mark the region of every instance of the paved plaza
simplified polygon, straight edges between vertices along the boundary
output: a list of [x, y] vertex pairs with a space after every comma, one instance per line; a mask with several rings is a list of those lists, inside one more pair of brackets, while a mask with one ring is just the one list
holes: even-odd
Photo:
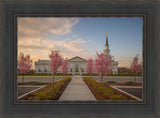
[[69, 84], [61, 96], [59, 100], [64, 101], [66, 100], [71, 101], [71, 100], [74, 101], [87, 101], [91, 100], [93, 101], [97, 99], [95, 97], [89, 89], [88, 87], [82, 79], [82, 77], [80, 76], [74, 76]]
[[[124, 83], [130, 81], [136, 82], [135, 81], [135, 77], [133, 76], [105, 76], [103, 80], [105, 82], [110, 81], [114, 81], [120, 83]], [[142, 83], [142, 76], [137, 76], [136, 79], [137, 84], [138, 83]], [[93, 76], [90, 78], [96, 79], [94, 80], [100, 81], [101, 80], [99, 76]]]
[[[125, 82], [131, 81], [135, 81], [135, 77], [133, 77], [135, 76], [105, 76], [103, 80], [104, 82], [109, 81], [113, 81], [122, 83]], [[25, 82], [35, 81], [40, 82], [52, 82], [52, 78], [54, 77], [51, 76], [25, 76], [24, 79]], [[56, 81], [60, 80], [64, 78], [64, 76], [57, 76], [55, 77], [55, 81]], [[136, 82], [141, 83], [142, 83], [142, 77], [139, 76], [139, 77], [136, 77], [137, 78], [136, 81]], [[98, 76], [92, 76], [90, 77], [96, 80], [100, 81], [100, 77]], [[18, 78], [18, 82], [22, 82], [22, 78], [20, 75]], [[86, 76], [80, 76], [78, 77], [82, 77], [82, 78]], [[73, 77], [75, 77], [74, 75]], [[76, 77], [75, 79], [77, 79]]]
[[26, 93], [36, 89], [40, 87], [38, 86], [19, 86], [18, 89], [18, 96], [20, 96]]
[[[53, 81], [52, 77], [53, 79], [53, 76], [25, 76], [24, 78], [24, 82], [30, 82], [34, 81], [39, 82], [44, 82], [48, 83]], [[56, 81], [60, 81], [58, 80], [64, 79], [64, 76], [58, 76], [54, 77], [55, 82]], [[16, 81], [21, 82], [22, 82], [22, 76], [18, 76], [18, 80]], [[67, 76], [66, 75], [66, 77], [67, 77]]]
[[120, 87], [119, 89], [123, 90], [124, 91], [137, 97], [142, 99], [142, 88], [137, 88], [139, 87], [135, 88], [132, 87], [128, 88]]

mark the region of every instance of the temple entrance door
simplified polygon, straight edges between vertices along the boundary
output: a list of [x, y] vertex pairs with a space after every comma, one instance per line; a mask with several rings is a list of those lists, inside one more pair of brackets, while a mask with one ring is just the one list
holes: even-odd
[[82, 70], [80, 66], [77, 64], [76, 65], [75, 64], [73, 68], [72, 66], [72, 75], [81, 75], [82, 74]]
[[81, 75], [80, 68], [78, 64], [76, 64], [74, 68], [75, 68], [74, 71], [75, 73], [73, 74]]
[[79, 71], [79, 65], [77, 63], [75, 66], [75, 72], [78, 73]]

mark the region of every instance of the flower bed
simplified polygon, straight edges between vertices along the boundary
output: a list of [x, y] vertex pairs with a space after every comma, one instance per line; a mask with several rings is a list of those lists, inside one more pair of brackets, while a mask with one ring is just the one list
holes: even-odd
[[106, 85], [106, 84], [104, 85], [99, 82], [98, 82], [95, 80], [91, 78], [84, 77], [83, 79], [86, 84], [87, 84], [89, 88], [95, 96], [97, 100], [135, 100], [129, 96], [125, 95], [124, 94], [119, 92], [120, 91], [116, 91], [116, 90], [111, 88], [111, 87]]
[[51, 84], [41, 90], [35, 92], [20, 99], [21, 100], [58, 100], [61, 95], [62, 94], [64, 90], [67, 86], [71, 80], [71, 78], [69, 77], [66, 78], [61, 80], [57, 82], [53, 85]]

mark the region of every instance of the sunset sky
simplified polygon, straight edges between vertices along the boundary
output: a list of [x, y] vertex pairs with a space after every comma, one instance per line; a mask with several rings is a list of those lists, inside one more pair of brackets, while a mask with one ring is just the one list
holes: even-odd
[[72, 18], [66, 18], [60, 17], [62, 18], [48, 17], [19, 17], [18, 20], [18, 56], [20, 52], [26, 54], [30, 54], [33, 61], [37, 61], [39, 59], [49, 59], [48, 55], [50, 54], [50, 50], [60, 50], [60, 54], [64, 57], [71, 58], [75, 56], [79, 56], [85, 59], [92, 57], [94, 59], [96, 52], [103, 52], [105, 46], [106, 36], [106, 32], [108, 32], [108, 37], [109, 43], [110, 53], [115, 59], [119, 63], [118, 67], [126, 66], [129, 67], [132, 60], [138, 53], [141, 61], [142, 59], [142, 27], [143, 23], [142, 18], [130, 17], [131, 18], [123, 17], [111, 18], [107, 17], [103, 18], [86, 18], [88, 17], [80, 18], [76, 17]]

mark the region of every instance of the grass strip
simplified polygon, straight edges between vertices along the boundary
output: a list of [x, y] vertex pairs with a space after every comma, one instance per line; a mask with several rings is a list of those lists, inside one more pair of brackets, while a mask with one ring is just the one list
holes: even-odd
[[106, 83], [117, 83], [114, 81], [109, 81]]
[[19, 81], [18, 85], [43, 85], [48, 84], [44, 82], [40, 82], [32, 81], [31, 82], [21, 83]]

